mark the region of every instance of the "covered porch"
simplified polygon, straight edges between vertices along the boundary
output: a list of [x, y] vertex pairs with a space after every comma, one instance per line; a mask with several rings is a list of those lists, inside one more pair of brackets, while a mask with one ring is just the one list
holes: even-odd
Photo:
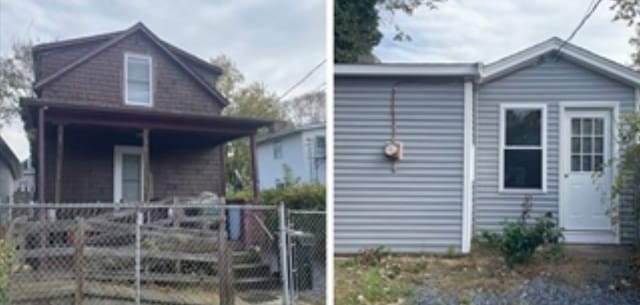
[[40, 99], [23, 101], [28, 108], [29, 122], [37, 130], [34, 154], [37, 158], [37, 201], [41, 203], [49, 202], [62, 203], [87, 202], [151, 202], [177, 196], [196, 196], [203, 192], [211, 192], [224, 197], [224, 143], [241, 138], [249, 138], [254, 197], [254, 202], [258, 202], [259, 194], [255, 138], [258, 129], [270, 125], [269, 121], [219, 116], [160, 112], [149, 109], [131, 108], [89, 107], [72, 103]]

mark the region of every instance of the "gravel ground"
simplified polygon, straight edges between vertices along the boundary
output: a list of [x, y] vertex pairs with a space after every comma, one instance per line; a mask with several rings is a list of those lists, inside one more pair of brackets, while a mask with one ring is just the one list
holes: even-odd
[[577, 288], [562, 284], [545, 277], [536, 277], [504, 293], [481, 292], [465, 295], [451, 295], [440, 291], [433, 286], [421, 287], [417, 293], [417, 304], [422, 305], [551, 305], [631, 305], [640, 304], [640, 291], [631, 287], [622, 289], [611, 287], [612, 283], [620, 283], [620, 279], [630, 279], [634, 277], [633, 271], [627, 267], [619, 266], [612, 269], [583, 287]]

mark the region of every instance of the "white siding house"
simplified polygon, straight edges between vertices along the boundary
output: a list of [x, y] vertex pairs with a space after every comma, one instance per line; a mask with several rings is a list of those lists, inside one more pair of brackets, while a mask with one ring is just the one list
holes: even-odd
[[314, 124], [295, 128], [287, 129], [276, 132], [257, 140], [258, 152], [258, 170], [261, 189], [273, 188], [277, 187], [285, 182], [284, 176], [285, 166], [291, 169], [292, 176], [301, 182], [306, 183], [318, 183], [325, 184], [325, 124]]

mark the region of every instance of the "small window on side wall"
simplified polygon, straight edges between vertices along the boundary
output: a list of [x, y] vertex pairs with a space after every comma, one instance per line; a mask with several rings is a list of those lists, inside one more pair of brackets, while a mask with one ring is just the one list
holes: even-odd
[[278, 141], [279, 142], [274, 142], [273, 147], [273, 158], [276, 160], [282, 159], [282, 153], [283, 155], [282, 147], [282, 143]]
[[124, 76], [125, 90], [124, 94], [125, 98], [125, 104], [129, 105], [150, 106], [153, 104], [152, 81], [152, 60], [150, 56], [131, 54], [125, 54], [125, 71]]
[[545, 104], [535, 105], [501, 105], [500, 126], [500, 191], [546, 191], [546, 168], [546, 108]]

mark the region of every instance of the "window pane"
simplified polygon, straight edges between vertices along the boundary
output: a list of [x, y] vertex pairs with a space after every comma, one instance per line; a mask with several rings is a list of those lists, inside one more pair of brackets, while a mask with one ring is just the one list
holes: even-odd
[[149, 61], [145, 59], [129, 57], [127, 60], [127, 101], [143, 103], [150, 103], [150, 80]]
[[597, 135], [602, 135], [604, 134], [603, 127], [603, 123], [604, 125], [603, 119], [599, 118], [596, 118], [594, 121], [595, 126], [594, 127], [596, 136]]
[[601, 155], [595, 155], [594, 160], [594, 170], [602, 170], [603, 166], [603, 161], [604, 163], [603, 156]]
[[137, 181], [123, 181], [122, 186], [122, 193], [123, 199], [128, 200], [132, 200], [136, 201], [140, 200], [140, 183]]
[[591, 171], [592, 169], [592, 159], [591, 155], [585, 155], [583, 156], [582, 157], [582, 171]]
[[537, 109], [510, 109], [506, 111], [506, 145], [531, 145], [536, 146], [541, 145], [541, 110]]
[[134, 80], [139, 81], [148, 82], [149, 78], [149, 63], [147, 60], [135, 58], [128, 58], [128, 65], [127, 69], [128, 75], [127, 74], [128, 80]]
[[581, 150], [580, 139], [579, 137], [572, 137], [571, 142], [571, 152], [574, 153], [580, 153]]
[[592, 119], [586, 118], [587, 119], [583, 119], [583, 135], [591, 135], [592, 133]]
[[582, 149], [583, 153], [591, 153], [592, 151], [592, 140], [590, 137], [586, 137], [582, 139]]
[[580, 119], [576, 118], [573, 118], [572, 121], [572, 135], [580, 135], [581, 126]]
[[123, 179], [130, 180], [139, 180], [140, 176], [140, 156], [135, 154], [122, 154], [122, 175]]
[[542, 189], [542, 152], [540, 149], [530, 150], [512, 150], [506, 149], [504, 153], [505, 162], [504, 167], [504, 188], [517, 188]]
[[603, 138], [599, 137], [596, 137], [594, 140], [594, 151], [597, 153], [603, 153]]
[[324, 136], [319, 136], [315, 138], [316, 153], [316, 157], [323, 158], [321, 157], [325, 157], [326, 153], [326, 148], [325, 143], [326, 141]]
[[581, 170], [580, 163], [580, 156], [578, 155], [572, 155], [571, 160], [571, 171], [578, 172]]
[[128, 101], [132, 101], [136, 102], [147, 103], [150, 101], [150, 95], [149, 88], [148, 84], [144, 84], [137, 82], [129, 82], [128, 87]]

